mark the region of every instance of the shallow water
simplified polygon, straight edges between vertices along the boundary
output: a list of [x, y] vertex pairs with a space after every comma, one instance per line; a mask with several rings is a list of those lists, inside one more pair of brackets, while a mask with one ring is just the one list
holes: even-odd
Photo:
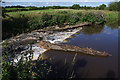
[[78, 32], [79, 33], [72, 35], [75, 37], [68, 39], [68, 42], [61, 44], [66, 44], [73, 45], [81, 47], [89, 47], [97, 50], [104, 51], [105, 51], [113, 55], [110, 57], [99, 57], [84, 55], [80, 53], [71, 52], [57, 51], [51, 50], [43, 54], [42, 55], [42, 59], [46, 59], [49, 63], [52, 63], [54, 67], [57, 67], [57, 72], [59, 72], [55, 75], [60, 77], [58, 78], [65, 77], [63, 78], [67, 77], [66, 73], [70, 73], [70, 77], [71, 76], [73, 72], [73, 74], [75, 77], [80, 78], [117, 78], [118, 73], [118, 36], [119, 38], [118, 34], [119, 26], [116, 24], [112, 25], [95, 25], [84, 27], [83, 26], [83, 30]]

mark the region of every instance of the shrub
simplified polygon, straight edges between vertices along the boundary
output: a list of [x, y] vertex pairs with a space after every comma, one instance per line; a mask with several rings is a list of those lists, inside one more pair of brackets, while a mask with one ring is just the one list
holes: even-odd
[[72, 9], [80, 9], [80, 5], [78, 4], [74, 4], [72, 7]]
[[48, 19], [47, 24], [49, 24], [49, 26], [57, 25], [57, 21], [53, 19], [50, 20], [49, 21]]
[[10, 37], [13, 35], [15, 35], [19, 33], [25, 32], [25, 29], [28, 28], [28, 23], [27, 22], [28, 20], [24, 15], [18, 14], [17, 17], [12, 18], [14, 17], [7, 18], [9, 19], [2, 20], [2, 25], [5, 27], [2, 28], [3, 32], [3, 39], [9, 36]]
[[58, 25], [61, 25], [65, 23], [67, 19], [67, 16], [63, 14], [59, 14], [61, 15], [56, 15]]
[[105, 6], [107, 5], [103, 4], [99, 6], [99, 10], [103, 10], [107, 7]]
[[78, 15], [73, 14], [70, 18], [69, 21], [71, 24], [74, 24], [79, 21], [79, 19]]
[[52, 19], [52, 15], [49, 15], [48, 13], [45, 13], [41, 14], [41, 21], [43, 21], [44, 22], [49, 20]]
[[44, 24], [41, 24], [45, 27], [50, 25], [48, 24], [49, 22], [48, 21], [52, 19], [52, 15], [51, 15], [47, 13], [43, 13], [42, 15], [41, 13], [40, 21]]
[[77, 12], [76, 14], [80, 17], [81, 17], [83, 13], [81, 12]]
[[[32, 59], [33, 59], [32, 47], [31, 47], [34, 42], [30, 42], [30, 47], [29, 51], [25, 53], [22, 55], [21, 56], [20, 60], [16, 60], [19, 62], [16, 62], [14, 61], [16, 52], [16, 49], [12, 48], [10, 48], [10, 47], [6, 42], [4, 46], [3, 44], [2, 58], [3, 56], [2, 65], [2, 80], [33, 80], [37, 78], [39, 79], [43, 78], [46, 79], [51, 71], [49, 71], [49, 67], [47, 61], [46, 64], [44, 60], [33, 61]], [[20, 54], [19, 50], [17, 54], [19, 54], [20, 56], [21, 52]], [[30, 54], [28, 57], [27, 54]]]
[[87, 22], [93, 23], [91, 24], [97, 23], [97, 24], [105, 22], [105, 18], [103, 14], [101, 13], [86, 13], [82, 16], [83, 17], [79, 19], [82, 21]]
[[120, 1], [118, 2], [111, 2], [108, 6], [109, 10], [112, 11], [120, 11], [119, 7], [120, 5]]
[[58, 11], [57, 13], [63, 14], [67, 14], [69, 12], [67, 11]]

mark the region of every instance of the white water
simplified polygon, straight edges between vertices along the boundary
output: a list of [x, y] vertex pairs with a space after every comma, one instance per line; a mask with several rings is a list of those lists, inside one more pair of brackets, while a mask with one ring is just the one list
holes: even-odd
[[[82, 29], [83, 28], [78, 28], [80, 29], [75, 29], [71, 31], [58, 32], [51, 34], [49, 34], [49, 35], [45, 37], [45, 41], [49, 41], [51, 43], [60, 43], [64, 41], [64, 40], [68, 38]], [[36, 43], [32, 45], [33, 57], [32, 61], [33, 60], [37, 60], [41, 54], [42, 54], [48, 50], [46, 49], [41, 48], [36, 44], [38, 43]], [[14, 60], [16, 62], [18, 62], [21, 58], [21, 57], [25, 55], [21, 55], [21, 54], [17, 56], [16, 57]], [[30, 50], [30, 47], [29, 49], [22, 51], [21, 52], [21, 53], [25, 53], [25, 52]], [[26, 55], [27, 57], [31, 55], [29, 54]], [[49, 38], [51, 39], [46, 39]], [[28, 34], [30, 34], [29, 32]], [[24, 59], [25, 61], [25, 58]]]

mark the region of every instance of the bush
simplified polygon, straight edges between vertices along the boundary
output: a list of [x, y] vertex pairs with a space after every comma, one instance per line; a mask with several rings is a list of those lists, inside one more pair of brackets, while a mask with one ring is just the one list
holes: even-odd
[[48, 21], [52, 19], [52, 15], [50, 15], [47, 13], [43, 13], [44, 14], [41, 14], [40, 20], [43, 24], [43, 26], [47, 27], [45, 26], [49, 26], [49, 22]]
[[67, 14], [69, 12], [67, 11], [58, 11], [57, 13], [63, 14]]
[[53, 18], [53, 19], [50, 20], [46, 23], [49, 24], [49, 26], [57, 25], [57, 20]]
[[39, 8], [32, 6], [31, 7], [30, 5], [29, 10], [37, 10]]
[[81, 17], [83, 13], [81, 12], [77, 12], [76, 14], [80, 17]]
[[65, 23], [67, 19], [68, 19], [66, 15], [62, 14], [58, 14], [60, 15], [56, 15], [58, 25], [61, 25]]
[[119, 5], [120, 7], [120, 2], [111, 2], [108, 6], [109, 10], [112, 11], [120, 11]]
[[78, 22], [79, 20], [79, 19], [78, 15], [73, 14], [70, 18], [69, 20], [70, 24], [74, 24]]
[[97, 23], [95, 24], [104, 23], [105, 22], [105, 18], [104, 14], [100, 13], [85, 13], [81, 19], [80, 20], [85, 22], [89, 22], [93, 24], [94, 24]]
[[13, 18], [13, 17], [3, 20], [2, 21], [3, 29], [2, 27], [3, 32], [2, 36], [3, 34], [3, 39], [9, 36], [10, 37], [13, 35], [15, 35], [19, 33], [25, 32], [26, 28], [28, 28], [28, 23], [27, 22], [28, 20], [24, 15], [18, 14], [17, 17]]
[[50, 15], [47, 13], [43, 13], [41, 16], [41, 21], [43, 21], [44, 22], [49, 20], [52, 19], [52, 15]]
[[[30, 43], [30, 48], [28, 52], [27, 52], [22, 55], [21, 54], [18, 50], [18, 53], [17, 54], [21, 55], [20, 60], [16, 60], [19, 62], [16, 62], [14, 61], [16, 53], [16, 49], [12, 48], [10, 48], [10, 47], [6, 42], [4, 46], [3, 44], [2, 58], [3, 56], [2, 65], [2, 80], [33, 80], [37, 78], [37, 79], [41, 79], [42, 78], [46, 79], [51, 71], [49, 71], [49, 67], [51, 67], [47, 65], [49, 64], [43, 60], [33, 61], [32, 58], [33, 60], [33, 55], [31, 45], [32, 47], [33, 42]], [[28, 57], [27, 54], [30, 54]]]
[[103, 4], [99, 6], [99, 10], [103, 10], [107, 7], [105, 6], [107, 5]]
[[118, 18], [119, 16], [118, 17], [119, 13], [120, 12], [116, 12], [112, 13], [114, 12], [110, 12], [105, 15], [107, 17], [105, 18], [107, 22], [111, 23], [115, 23], [115, 22], [119, 21], [120, 18]]
[[80, 5], [78, 4], [74, 4], [72, 7], [72, 9], [80, 9]]

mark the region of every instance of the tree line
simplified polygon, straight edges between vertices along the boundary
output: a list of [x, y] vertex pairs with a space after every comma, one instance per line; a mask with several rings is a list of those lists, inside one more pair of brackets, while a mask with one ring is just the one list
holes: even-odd
[[[9, 12], [20, 11], [24, 11], [35, 10], [39, 10], [52, 9], [78, 9], [76, 10], [82, 9], [89, 10], [87, 9], [101, 10], [106, 10], [115, 11], [119, 11], [120, 9], [119, 8], [120, 4], [120, 0], [119, 2], [111, 2], [108, 6], [108, 7], [104, 4], [101, 5], [96, 7], [86, 6], [80, 6], [79, 4], [75, 4], [71, 6], [45, 6], [41, 7], [31, 6], [26, 7], [22, 6], [17, 5], [19, 6], [10, 6], [2, 7], [2, 11]], [[10, 9], [7, 9], [8, 8]], [[16, 8], [16, 9], [15, 10], [15, 8]]]

